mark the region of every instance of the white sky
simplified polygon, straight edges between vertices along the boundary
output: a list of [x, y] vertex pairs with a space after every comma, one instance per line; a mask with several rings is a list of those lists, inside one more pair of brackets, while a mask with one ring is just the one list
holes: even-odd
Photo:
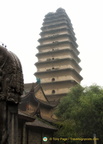
[[42, 25], [44, 17], [48, 12], [54, 12], [60, 7], [65, 8], [66, 12], [70, 18], [73, 25], [74, 31], [76, 34], [77, 42], [79, 46], [78, 49], [80, 52], [79, 58], [80, 56], [81, 61], [80, 65], [82, 68], [81, 74], [84, 80], [80, 83], [84, 86], [88, 86], [95, 83], [101, 86], [103, 86], [103, 64], [102, 66], [103, 58], [103, 1], [101, 0], [0, 0], [0, 41], [7, 45], [7, 49], [15, 53], [19, 58], [21, 62], [23, 70], [24, 77], [24, 81], [25, 83], [34, 82], [36, 81], [35, 76], [33, 75], [36, 71], [35, 62], [37, 62], [36, 53], [38, 52], [36, 48], [39, 45], [38, 40], [40, 38], [39, 34], [41, 31], [40, 29]]

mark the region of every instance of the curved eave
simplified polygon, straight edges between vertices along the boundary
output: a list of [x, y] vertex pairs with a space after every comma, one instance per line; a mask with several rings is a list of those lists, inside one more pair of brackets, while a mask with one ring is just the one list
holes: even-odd
[[57, 106], [57, 104], [53, 105], [49, 103], [38, 99], [34, 96], [33, 97], [28, 99], [26, 97], [25, 102], [23, 99], [21, 104], [27, 102], [29, 99], [29, 103], [31, 101], [33, 103], [37, 102], [39, 104], [44, 107], [53, 108]]
[[35, 75], [36, 76], [43, 74], [52, 73], [58, 73], [60, 70], [60, 72], [64, 71], [68, 71], [68, 70], [72, 72], [79, 77], [80, 80], [84, 79], [83, 78], [78, 72], [71, 68], [67, 68], [65, 69], [55, 69], [48, 71], [36, 72]]
[[34, 122], [35, 118], [31, 116], [26, 114], [27, 113], [22, 112], [19, 108], [18, 113], [19, 121], [20, 119], [23, 120], [31, 122], [30, 121], [32, 122], [33, 120]]
[[[50, 98], [60, 97], [68, 95], [66, 94], [68, 93], [64, 93], [60, 94], [50, 94], [45, 96], [49, 99]], [[77, 84], [76, 82], [75, 84]]]
[[39, 99], [40, 105], [50, 108], [53, 108], [57, 106], [58, 103], [56, 101], [55, 104], [51, 104], [40, 100]]
[[25, 95], [26, 96], [21, 97], [21, 103], [23, 103], [29, 100], [30, 100], [30, 96], [32, 98], [34, 93], [31, 91], [29, 92]]
[[[77, 48], [73, 43], [67, 40], [68, 41], [63, 41], [59, 42], [57, 41], [54, 43], [45, 44], [41, 45], [38, 46], [37, 49], [41, 48], [52, 47], [56, 46], [57, 44], [57, 46], [63, 44], [68, 43], [72, 45], [73, 47]], [[77, 49], [77, 51], [79, 55], [79, 51]]]
[[54, 105], [50, 104], [47, 100], [47, 102], [40, 100], [36, 98], [34, 93], [36, 92], [31, 91], [26, 95], [24, 95], [26, 96], [22, 98], [21, 103], [22, 104], [29, 101], [30, 102], [31, 101], [32, 102], [41, 103], [39, 104], [49, 108], [52, 108], [58, 105], [56, 104]]
[[43, 121], [40, 121], [40, 119], [38, 120], [37, 118], [35, 121], [31, 122], [26, 122], [26, 126], [34, 128], [32, 127], [36, 128], [35, 129], [39, 127], [40, 128], [45, 129], [49, 129], [49, 131], [57, 131], [58, 129], [53, 126], [49, 124], [48, 125], [46, 120], [45, 123], [43, 119]]

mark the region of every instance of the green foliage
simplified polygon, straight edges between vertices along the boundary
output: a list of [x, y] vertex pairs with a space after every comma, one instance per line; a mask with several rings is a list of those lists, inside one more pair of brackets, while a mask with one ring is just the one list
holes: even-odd
[[68, 118], [69, 118], [71, 109], [73, 109], [74, 105], [76, 106], [80, 103], [79, 102], [78, 100], [81, 95], [82, 95], [84, 88], [83, 88], [79, 85], [75, 86], [77, 87], [72, 88], [71, 92], [65, 97], [62, 99], [61, 100], [60, 104], [59, 104], [57, 109], [56, 114], [60, 119], [61, 117], [63, 121], [64, 120]]
[[98, 138], [102, 139], [103, 140], [103, 101], [103, 90], [100, 86], [94, 85], [87, 87], [84, 88], [79, 85], [77, 85], [77, 86], [71, 89], [71, 93], [70, 91], [67, 96], [63, 98], [58, 106], [56, 113], [57, 117], [62, 121], [57, 125], [62, 125], [60, 128], [59, 132], [56, 133], [56, 135], [64, 137], [66, 136], [69, 137], [86, 137], [88, 138], [93, 137], [93, 134], [96, 134]]

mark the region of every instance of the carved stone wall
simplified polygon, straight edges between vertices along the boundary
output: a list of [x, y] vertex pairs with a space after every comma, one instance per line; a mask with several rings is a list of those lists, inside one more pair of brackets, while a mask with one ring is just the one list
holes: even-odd
[[21, 65], [19, 60], [16, 55], [9, 51], [6, 50], [8, 49], [1, 47], [0, 48], [0, 100], [4, 100], [14, 102], [14, 103], [18, 103], [20, 100], [20, 96], [22, 95], [23, 89], [23, 78]]
[[11, 52], [6, 49], [5, 47], [1, 46], [0, 47], [0, 144], [18, 144], [18, 105], [20, 101], [20, 98], [23, 92], [23, 77], [21, 64], [17, 56]]

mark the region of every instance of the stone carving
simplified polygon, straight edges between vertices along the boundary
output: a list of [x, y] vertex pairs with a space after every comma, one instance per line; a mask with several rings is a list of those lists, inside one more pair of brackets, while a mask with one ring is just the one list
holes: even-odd
[[18, 103], [20, 100], [20, 96], [22, 95], [23, 91], [23, 78], [21, 65], [19, 60], [16, 55], [9, 51], [5, 48], [1, 46], [0, 47], [0, 100], [10, 101], [16, 103]]
[[5, 47], [1, 46], [0, 47], [0, 144], [18, 144], [18, 106], [20, 99], [21, 94], [22, 96], [23, 90], [23, 77], [21, 65], [19, 60], [16, 55], [6, 49]]

